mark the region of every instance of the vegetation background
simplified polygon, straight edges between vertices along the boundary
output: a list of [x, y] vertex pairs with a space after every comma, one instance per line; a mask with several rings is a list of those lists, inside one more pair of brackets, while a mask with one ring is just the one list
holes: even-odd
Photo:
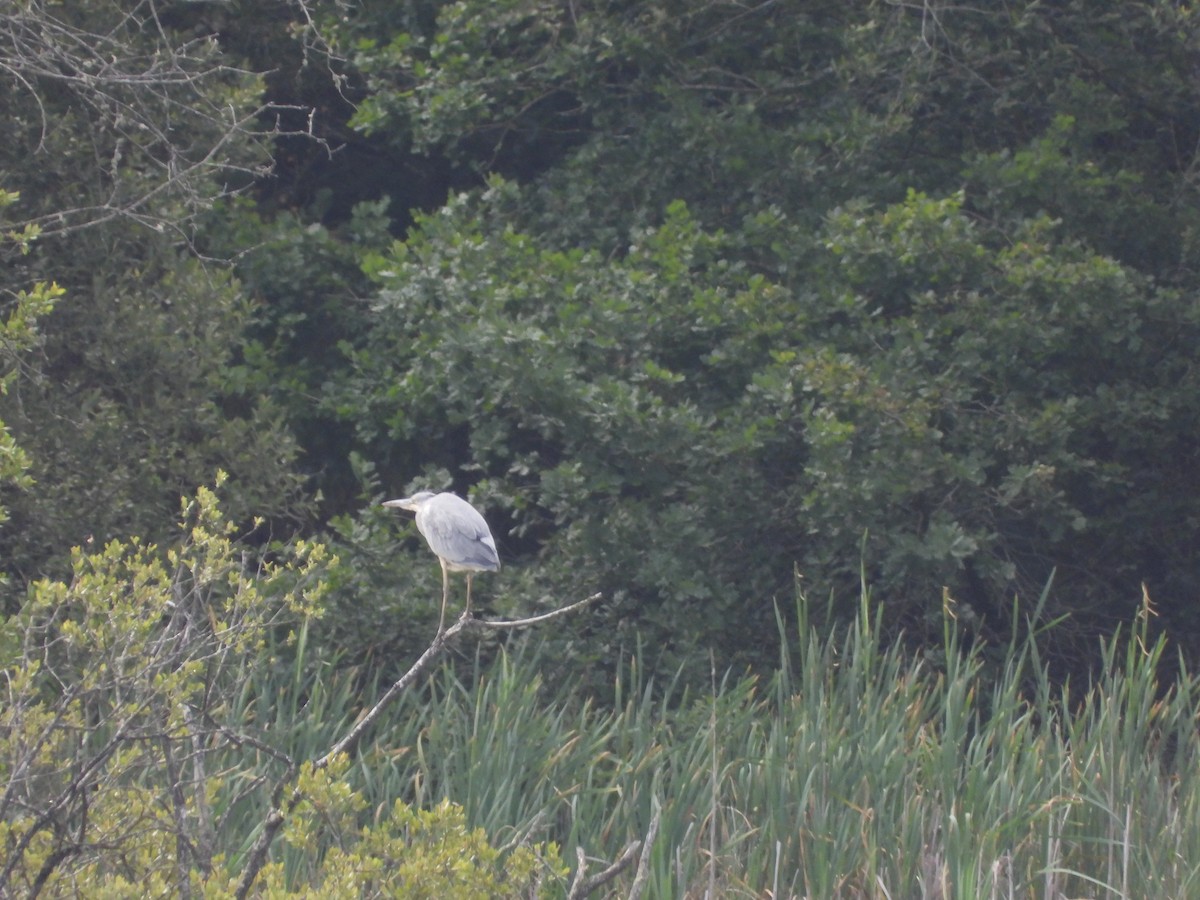
[[[69, 892], [75, 879], [119, 893], [154, 871], [164, 891], [225, 890], [273, 801], [269, 786], [298, 777], [327, 813], [305, 814], [262, 877], [272, 890], [342, 883], [442, 827], [497, 854], [463, 896], [554, 890], [576, 846], [610, 860], [663, 809], [655, 896], [722, 890], [777, 896], [1035, 895], [1090, 888], [1127, 896], [1153, 870], [1165, 895], [1186, 896], [1200, 855], [1180, 846], [1200, 804], [1183, 772], [1196, 751], [1191, 671], [1200, 647], [1200, 265], [1200, 12], [1191, 0], [978, 4], [885, 0], [554, 0], [178, 2], [174, 0], [20, 0], [0, 10], [1, 504], [0, 660], [7, 674], [1, 888]], [[566, 744], [592, 748], [569, 781], [609, 798], [587, 816], [575, 787], [520, 808], [435, 773], [435, 725], [394, 743], [395, 778], [372, 781], [387, 739], [332, 774], [300, 771], [429, 643], [440, 574], [413, 529], [377, 504], [420, 488], [461, 492], [488, 516], [506, 569], [477, 586], [487, 614], [515, 618], [601, 591], [603, 601], [551, 630], [465, 648], [404, 714], [415, 723], [444, 703], [537, 683], [538, 690], [485, 708], [532, 717], [513, 732], [549, 755], [488, 749], [514, 765], [494, 778], [516, 799]], [[883, 688], [904, 713], [879, 748], [929, 751], [890, 783], [790, 784], [782, 771], [856, 745], [838, 725], [805, 751], [713, 750], [734, 711], [773, 735], [801, 703], [786, 740], [857, 709]], [[1027, 791], [1005, 799], [964, 788], [973, 741]], [[800, 817], [767, 824], [775, 803], [722, 792], [760, 765]], [[877, 806], [902, 836], [857, 825], [815, 820]], [[957, 845], [952, 832], [971, 805], [997, 832]], [[1007, 758], [995, 742], [1027, 728], [1043, 759]], [[1135, 790], [1164, 792], [1161, 821], [1134, 821]], [[670, 770], [711, 788], [689, 819]], [[688, 733], [701, 743], [626, 744], [642, 728]], [[1094, 772], [1077, 755], [1111, 740]], [[1117, 764], [1110, 793], [1086, 779]], [[818, 685], [817, 660], [843, 672]]]

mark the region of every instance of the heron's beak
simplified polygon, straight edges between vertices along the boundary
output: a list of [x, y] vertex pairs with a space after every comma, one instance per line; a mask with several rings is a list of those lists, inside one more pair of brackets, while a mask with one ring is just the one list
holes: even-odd
[[412, 498], [400, 498], [386, 501], [382, 503], [383, 506], [393, 508], [398, 508], [412, 511], [416, 510], [410, 499]]

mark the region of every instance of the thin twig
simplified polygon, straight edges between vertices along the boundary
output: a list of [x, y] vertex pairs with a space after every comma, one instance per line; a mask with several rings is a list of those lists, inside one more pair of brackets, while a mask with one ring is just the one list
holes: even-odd
[[630, 842], [617, 860], [592, 877], [586, 878], [586, 856], [583, 848], [577, 848], [577, 869], [566, 900], [581, 900], [631, 866], [636, 855], [638, 859], [637, 873], [628, 896], [629, 900], [640, 900], [648, 882], [650, 853], [656, 840], [661, 818], [661, 805], [655, 796], [652, 801], [652, 816], [644, 841], [636, 840]]
[[474, 618], [465, 620], [460, 619], [458, 624], [494, 630], [510, 630], [544, 623], [574, 611], [601, 598], [602, 593], [596, 593], [584, 599], [562, 608], [540, 615], [526, 618], [511, 620], [486, 620]]

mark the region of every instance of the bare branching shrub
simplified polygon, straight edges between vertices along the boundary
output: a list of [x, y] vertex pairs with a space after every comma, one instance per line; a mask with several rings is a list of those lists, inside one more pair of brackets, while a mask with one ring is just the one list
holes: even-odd
[[[5, 188], [21, 191], [25, 216], [8, 224], [16, 230], [27, 227], [43, 235], [67, 232], [122, 217], [157, 230], [174, 230], [186, 236], [191, 219], [218, 198], [244, 188], [271, 169], [270, 140], [285, 132], [276, 115], [284, 110], [262, 101], [258, 75], [238, 67], [222, 54], [215, 22], [208, 23], [194, 12], [161, 0], [97, 0], [68, 4], [23, 0], [0, 8], [0, 126], [6, 135], [0, 158]], [[279, 5], [281, 18], [294, 13], [301, 29], [311, 26], [304, 0], [284, 0]], [[26, 163], [31, 155], [45, 162], [35, 170]]]

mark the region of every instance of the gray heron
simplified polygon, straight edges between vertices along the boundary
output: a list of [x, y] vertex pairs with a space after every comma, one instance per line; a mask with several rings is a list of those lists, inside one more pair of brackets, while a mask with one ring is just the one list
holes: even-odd
[[500, 564], [494, 540], [482, 515], [466, 501], [453, 493], [421, 491], [410, 497], [385, 501], [382, 506], [408, 510], [416, 513], [415, 525], [441, 563], [443, 578], [443, 594], [438, 633], [442, 634], [449, 591], [449, 572], [454, 571], [466, 572], [467, 598], [464, 619], [470, 615], [471, 580], [474, 572], [499, 570]]

